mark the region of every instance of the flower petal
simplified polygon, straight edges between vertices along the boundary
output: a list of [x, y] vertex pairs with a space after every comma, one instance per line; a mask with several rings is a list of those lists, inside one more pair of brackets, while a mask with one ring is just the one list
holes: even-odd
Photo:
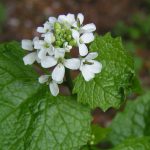
[[65, 50], [65, 52], [70, 52], [70, 51], [72, 48], [73, 47], [69, 45], [68, 42], [65, 42], [63, 46]]
[[62, 23], [66, 21], [67, 19], [68, 18], [64, 15], [59, 15], [58, 17], [58, 21]]
[[94, 40], [94, 36], [93, 33], [84, 33], [80, 38], [81, 42], [84, 43], [89, 43], [93, 41]]
[[35, 37], [33, 40], [34, 45], [34, 49], [40, 49], [41, 47], [41, 42], [44, 40], [39, 40], [39, 37]]
[[51, 81], [53, 82], [50, 82], [49, 87], [51, 92], [53, 96], [57, 96], [59, 93], [59, 89], [58, 85], [55, 81]]
[[41, 60], [38, 56], [39, 51], [37, 51], [36, 59], [37, 63], [39, 63], [40, 65], [41, 61]]
[[95, 59], [98, 55], [98, 53], [96, 52], [91, 52], [93, 53], [89, 53], [85, 58], [86, 60], [90, 60]]
[[80, 65], [80, 59], [76, 58], [71, 58], [73, 59], [66, 59], [64, 63], [65, 67], [70, 69], [75, 70], [79, 69]]
[[82, 56], [84, 56], [88, 54], [88, 49], [86, 45], [84, 44], [79, 44], [79, 54]]
[[95, 74], [94, 73], [89, 71], [88, 65], [84, 65], [84, 67], [83, 65], [81, 71], [83, 76], [86, 81], [89, 81], [95, 77]]
[[47, 51], [44, 49], [43, 49], [39, 51], [38, 56], [40, 59], [45, 59], [43, 58], [47, 56], [46, 55]]
[[79, 40], [79, 36], [80, 36], [78, 31], [73, 29], [72, 30], [72, 36], [77, 42], [78, 44]]
[[57, 82], [61, 82], [63, 80], [65, 72], [65, 69], [63, 65], [62, 64], [58, 64], [54, 69], [52, 73], [52, 79], [56, 81]]
[[81, 26], [83, 23], [84, 19], [84, 15], [81, 13], [80, 12], [77, 16], [78, 21], [79, 20]]
[[50, 76], [48, 75], [41, 75], [38, 80], [40, 81], [38, 82], [42, 84], [46, 82], [47, 82]]
[[41, 33], [45, 33], [44, 27], [37, 27], [37, 32]]
[[67, 15], [67, 19], [68, 23], [72, 25], [75, 21], [75, 15], [73, 14], [68, 13]]
[[85, 25], [80, 29], [81, 31], [81, 33], [90, 32], [92, 32], [96, 30], [96, 28], [95, 24], [91, 23], [86, 25]]
[[77, 21], [72, 24], [72, 25], [74, 28], [78, 28], [78, 24]]
[[99, 62], [95, 60], [92, 60], [88, 62], [94, 63], [92, 65], [88, 65], [88, 70], [89, 68], [90, 72], [96, 73], [100, 73], [102, 69], [102, 64]]
[[54, 37], [53, 33], [48, 33], [44, 35], [46, 36], [45, 37], [44, 40], [48, 43], [53, 43], [55, 41], [55, 37]]
[[41, 45], [40, 45], [39, 41], [35, 41], [34, 44], [34, 49], [38, 49], [37, 50], [41, 49]]
[[54, 56], [54, 48], [51, 44], [50, 48], [47, 48], [47, 50], [48, 54], [52, 56], [53, 54]]
[[49, 68], [55, 66], [57, 64], [57, 60], [54, 58], [50, 56], [46, 56], [42, 61], [41, 59], [41, 66], [44, 68]]
[[28, 54], [24, 57], [23, 58], [23, 59], [25, 65], [30, 65], [34, 63], [35, 62], [37, 57], [37, 53], [35, 52], [33, 52]]
[[30, 40], [24, 39], [26, 40], [22, 40], [22, 44], [21, 44], [23, 49], [30, 51], [34, 50], [33, 49], [33, 42]]
[[65, 49], [63, 48], [55, 48], [55, 58], [58, 58], [56, 59], [60, 58], [64, 58], [65, 54]]
[[54, 17], [49, 17], [49, 21], [52, 25], [53, 24], [58, 20]]
[[44, 24], [44, 33], [50, 32], [51, 28], [51, 26], [50, 22], [46, 21]]

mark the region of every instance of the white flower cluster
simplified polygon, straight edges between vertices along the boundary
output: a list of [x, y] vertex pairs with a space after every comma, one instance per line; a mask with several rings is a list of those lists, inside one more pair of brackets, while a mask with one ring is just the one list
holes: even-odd
[[[65, 68], [73, 70], [80, 70], [85, 80], [88, 81], [94, 78], [95, 74], [101, 72], [102, 67], [101, 63], [95, 60], [94, 59], [98, 56], [97, 52], [88, 53], [88, 49], [87, 44], [91, 43], [94, 39], [94, 34], [92, 33], [96, 30], [96, 26], [92, 23], [85, 25], [83, 25], [84, 18], [83, 14], [79, 13], [76, 19], [74, 14], [60, 15], [56, 18], [51, 16], [48, 21], [44, 23], [43, 27], [38, 27], [37, 30], [41, 35], [40, 38], [36, 37], [32, 40], [22, 40], [22, 48], [30, 52], [30, 53], [26, 55], [23, 59], [25, 65], [32, 65], [35, 61], [39, 64], [44, 68], [49, 68], [53, 67], [52, 72], [48, 74], [40, 76], [38, 81], [41, 83], [48, 83], [52, 95], [57, 96], [59, 92], [58, 84], [61, 84], [64, 80], [65, 72]], [[74, 47], [78, 47], [79, 51], [79, 58], [71, 58], [70, 52]]]

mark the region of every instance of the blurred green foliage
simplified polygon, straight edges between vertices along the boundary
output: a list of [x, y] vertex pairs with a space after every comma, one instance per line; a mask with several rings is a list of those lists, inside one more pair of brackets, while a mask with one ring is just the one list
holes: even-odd
[[[136, 72], [138, 73], [141, 69], [143, 65], [143, 61], [141, 57], [137, 56], [136, 50], [140, 49], [145, 50], [149, 50], [150, 48], [150, 14], [149, 14], [145, 12], [138, 12], [140, 13], [133, 14], [126, 22], [122, 21], [119, 21], [115, 27], [112, 32], [114, 36], [121, 36], [124, 42], [125, 48], [131, 52], [134, 57], [135, 67]], [[149, 7], [150, 5], [150, 0], [149, 2]]]
[[93, 139], [92, 140], [94, 141], [91, 141], [95, 144], [97, 144], [102, 141], [107, 137], [107, 135], [110, 131], [110, 129], [108, 128], [103, 128], [98, 125], [94, 125], [93, 123], [92, 127], [92, 131]]
[[142, 48], [150, 48], [150, 43], [149, 45], [150, 39], [150, 15], [147, 15], [143, 13], [138, 13], [134, 15], [128, 20], [130, 21], [126, 23], [122, 21], [119, 21], [113, 31], [113, 33], [115, 36], [119, 36], [118, 35], [123, 37], [126, 41], [131, 41], [131, 40], [137, 45]]

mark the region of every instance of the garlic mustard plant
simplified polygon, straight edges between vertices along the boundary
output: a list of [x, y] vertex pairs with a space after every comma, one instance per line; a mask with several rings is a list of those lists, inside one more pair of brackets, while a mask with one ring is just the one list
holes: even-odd
[[[95, 35], [96, 26], [92, 23], [84, 24], [84, 15], [80, 13], [75, 16], [74, 14], [60, 15], [57, 18], [51, 17], [41, 26], [37, 28], [38, 35], [31, 40], [27, 39], [22, 40], [22, 49], [19, 43], [14, 41], [0, 44], [0, 134], [0, 150], [85, 150], [97, 149], [97, 144], [100, 145], [104, 143], [112, 143], [113, 149], [114, 150], [114, 146], [123, 142], [121, 145], [117, 146], [117, 150], [124, 150], [131, 144], [129, 148], [138, 149], [136, 143], [140, 143], [141, 147], [145, 147], [149, 149], [149, 144], [150, 138], [145, 133], [148, 129], [149, 125], [147, 120], [150, 110], [150, 92], [133, 104], [129, 103], [127, 109], [118, 116], [113, 122], [110, 128], [102, 128], [91, 123], [93, 119], [91, 115], [91, 109], [100, 108], [105, 111], [112, 107], [118, 109], [124, 101], [128, 94], [132, 92], [137, 95], [135, 91], [140, 89], [134, 68], [134, 63], [133, 59], [123, 47], [122, 42], [120, 38], [113, 38], [109, 32], [103, 36]], [[62, 86], [65, 93], [69, 88], [70, 92], [66, 96], [61, 93]], [[126, 138], [136, 137], [132, 142], [126, 142]], [[34, 65], [35, 69], [30, 65]]]
[[[93, 32], [96, 30], [96, 26], [92, 23], [83, 25], [84, 18], [83, 14], [79, 13], [76, 18], [74, 14], [69, 13], [66, 15], [59, 15], [58, 18], [50, 17], [42, 26], [37, 28], [37, 32], [41, 35], [39, 37], [35, 37], [32, 41], [27, 39], [22, 40], [22, 48], [29, 52], [23, 59], [25, 65], [31, 65], [36, 62], [43, 68], [48, 70], [48, 73], [39, 77], [39, 81], [41, 84], [46, 83], [48, 84], [51, 92], [53, 96], [57, 96], [59, 93], [59, 89], [58, 85], [64, 82], [69, 77], [65, 76], [65, 68], [72, 70], [77, 70], [81, 71], [83, 76], [86, 81], [89, 81], [95, 77], [95, 74], [100, 73], [102, 68], [102, 64], [98, 61], [94, 60], [98, 55], [97, 51], [90, 53], [88, 46], [93, 40], [94, 42], [95, 37]], [[71, 55], [72, 51], [76, 51], [78, 48], [78, 56], [79, 57], [75, 58]], [[51, 71], [49, 69], [52, 68]]]

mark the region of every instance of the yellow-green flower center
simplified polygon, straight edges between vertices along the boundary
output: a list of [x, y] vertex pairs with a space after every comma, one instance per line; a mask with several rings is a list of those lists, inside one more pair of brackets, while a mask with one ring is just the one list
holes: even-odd
[[70, 44], [68, 45], [75, 46], [76, 46], [76, 42], [73, 38], [72, 35], [72, 31], [62, 24], [61, 24], [57, 22], [54, 24], [54, 30], [55, 42], [55, 46], [58, 47], [63, 47], [64, 43], [67, 42]]

